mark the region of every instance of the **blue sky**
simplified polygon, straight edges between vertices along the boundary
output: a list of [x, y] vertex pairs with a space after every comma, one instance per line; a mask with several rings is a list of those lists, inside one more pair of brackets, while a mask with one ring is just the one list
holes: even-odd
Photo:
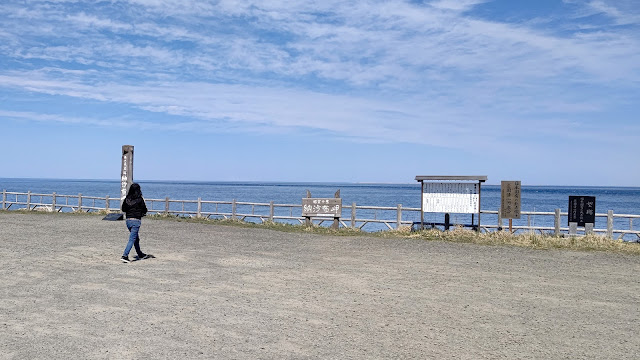
[[141, 180], [386, 182], [411, 183], [416, 175], [487, 175], [491, 184], [514, 179], [530, 185], [603, 185], [640, 186], [640, 3], [636, 0], [561, 0], [517, 1], [513, 0], [351, 1], [116, 0], [102, 1], [49, 0], [6, 0], [0, 3], [0, 119], [3, 149], [1, 177], [115, 179], [119, 177], [121, 145], [135, 145], [135, 178]]

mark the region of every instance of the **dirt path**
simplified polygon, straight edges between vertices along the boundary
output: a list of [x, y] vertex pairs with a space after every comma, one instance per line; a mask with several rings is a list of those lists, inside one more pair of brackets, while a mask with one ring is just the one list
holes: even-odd
[[640, 359], [640, 257], [613, 254], [531, 250], [518, 248], [360, 237], [351, 238], [152, 220], [142, 221], [142, 249], [159, 257], [124, 265], [119, 259], [128, 235], [124, 222], [101, 221], [99, 217], [84, 216], [0, 213], [0, 359], [103, 358], [331, 359], [603, 359]]

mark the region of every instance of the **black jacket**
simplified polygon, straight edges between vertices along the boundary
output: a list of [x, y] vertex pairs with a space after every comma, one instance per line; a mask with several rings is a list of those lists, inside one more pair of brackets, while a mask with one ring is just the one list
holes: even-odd
[[126, 219], [140, 219], [147, 214], [147, 208], [143, 198], [141, 197], [134, 199], [126, 199], [123, 201], [121, 210], [126, 213]]

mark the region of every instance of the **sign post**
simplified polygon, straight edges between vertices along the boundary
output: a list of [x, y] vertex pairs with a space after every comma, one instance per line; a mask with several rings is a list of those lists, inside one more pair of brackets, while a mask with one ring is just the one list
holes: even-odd
[[[471, 227], [475, 227], [478, 232], [480, 230], [481, 202], [481, 183], [487, 180], [487, 176], [416, 176], [415, 180], [421, 183], [421, 229], [424, 229], [424, 212], [445, 213], [445, 219], [448, 219], [448, 213], [458, 213], [471, 214]], [[473, 224], [476, 213], [478, 217], [477, 226]], [[447, 221], [445, 220], [445, 228], [446, 226]]]
[[311, 217], [329, 217], [333, 218], [332, 229], [339, 229], [339, 218], [341, 217], [342, 209], [342, 200], [340, 197], [340, 189], [334, 194], [334, 198], [312, 198], [310, 193], [307, 189], [307, 197], [302, 199], [302, 216], [305, 217], [305, 222], [306, 226], [311, 226]]
[[521, 219], [521, 181], [501, 181], [501, 202], [500, 217], [504, 219], [509, 219], [509, 232], [513, 233], [513, 219]]

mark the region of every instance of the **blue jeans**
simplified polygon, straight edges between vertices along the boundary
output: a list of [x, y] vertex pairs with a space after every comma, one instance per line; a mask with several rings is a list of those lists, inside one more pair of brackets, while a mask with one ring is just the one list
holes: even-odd
[[141, 257], [145, 254], [140, 250], [139, 241], [140, 241], [139, 236], [139, 231], [141, 224], [141, 219], [126, 219], [126, 225], [130, 233], [129, 240], [124, 251], [123, 256], [127, 257], [132, 247], [135, 247], [136, 252], [139, 257]]

